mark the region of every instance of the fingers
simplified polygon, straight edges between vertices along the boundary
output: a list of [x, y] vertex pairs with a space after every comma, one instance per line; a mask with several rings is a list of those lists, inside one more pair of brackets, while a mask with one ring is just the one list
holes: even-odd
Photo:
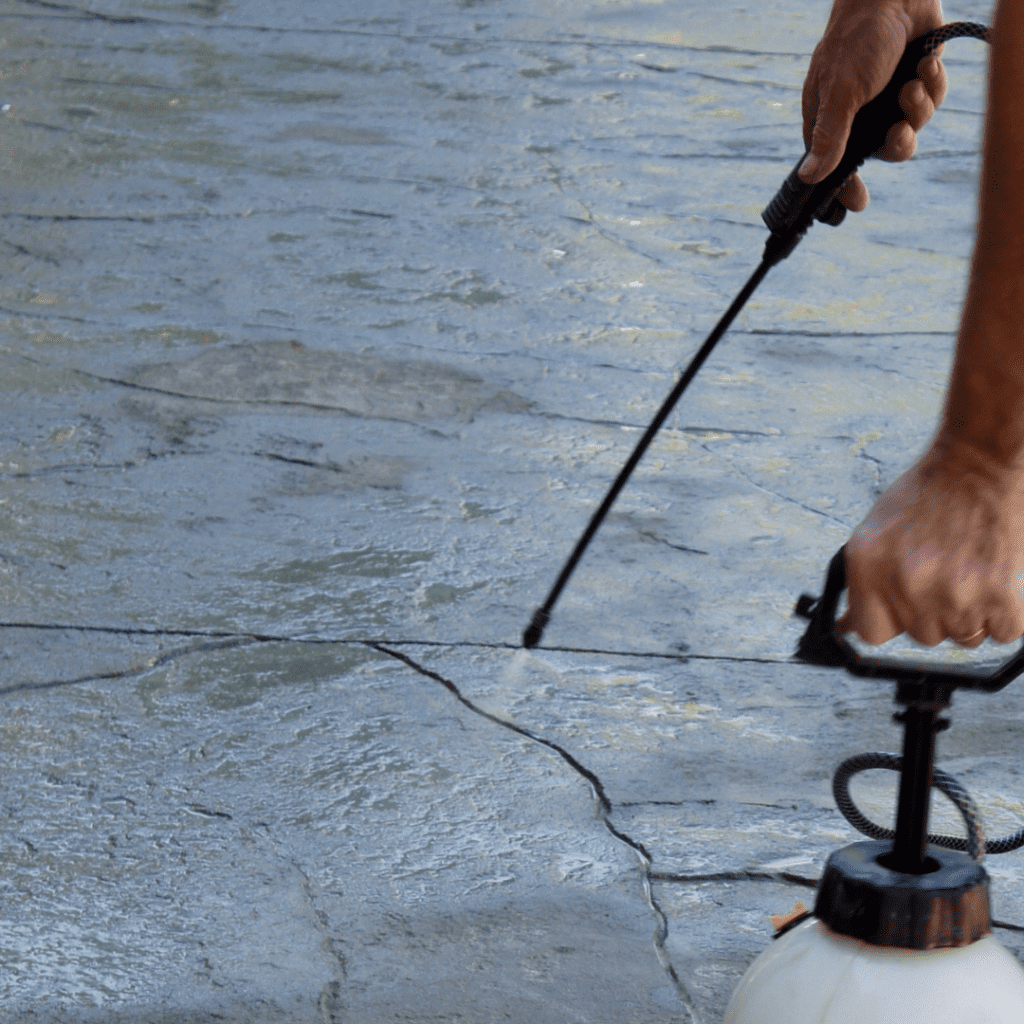
[[[805, 126], [805, 141], [810, 151], [803, 163], [798, 174], [801, 180], [808, 184], [815, 184], [822, 180], [835, 169], [843, 155], [858, 106], [853, 96], [842, 97], [831, 95], [815, 109], [811, 123], [810, 138], [807, 138], [809, 96], [805, 89], [804, 102]], [[813, 97], [817, 99], [817, 90], [813, 90]]]
[[873, 155], [888, 162], [900, 162], [910, 159], [916, 150], [917, 137], [914, 131], [907, 121], [901, 121], [890, 128], [887, 134], [886, 143], [880, 150], [876, 151]]
[[[797, 175], [806, 183], [814, 184], [824, 179], [838, 164], [845, 149], [853, 119], [859, 107], [852, 95], [836, 96], [836, 92], [846, 92], [837, 85], [824, 97], [818, 81], [808, 79], [802, 97], [805, 143], [810, 151]], [[900, 92], [899, 103], [907, 118], [890, 129], [884, 146], [873, 155], [890, 162], [902, 162], [912, 157], [916, 149], [916, 133], [926, 125], [946, 95], [947, 79], [942, 63], [937, 54], [922, 58], [917, 67], [918, 77], [907, 83]], [[840, 200], [850, 211], [859, 212], [868, 205], [869, 195], [858, 177], [854, 175], [840, 194]]]
[[875, 595], [869, 595], [855, 606], [855, 612], [848, 610], [838, 622], [845, 631], [853, 630], [867, 643], [875, 645], [881, 644], [905, 632], [918, 643], [924, 646], [932, 647], [948, 639], [965, 648], [976, 648], [990, 635], [999, 642], [1010, 642], [1022, 634], [1011, 629], [1002, 631], [1001, 635], [1009, 636], [1008, 640], [1002, 640], [983, 623], [977, 626], [959, 621], [953, 626], [925, 618], [905, 621], [903, 615], [896, 614]]
[[838, 193], [838, 199], [847, 209], [853, 212], [862, 212], [868, 204], [870, 199], [869, 192], [857, 173], [853, 173], [847, 180]]
[[920, 79], [916, 78], [906, 84], [901, 91], [899, 100], [901, 109], [906, 116], [907, 121], [915, 132], [920, 131], [935, 112], [936, 105], [928, 91], [924, 82]]
[[919, 131], [934, 113], [935, 109], [942, 103], [945, 97], [948, 83], [943, 65], [937, 54], [923, 58], [918, 64], [917, 77], [906, 84], [901, 91], [900, 98], [901, 107], [915, 131]]
[[858, 528], [846, 544], [846, 566], [849, 608], [840, 620], [846, 629], [852, 629], [865, 641], [872, 644], [881, 644], [903, 632], [904, 627], [898, 614], [887, 604], [882, 595], [896, 593], [895, 588], [883, 584], [884, 569], [866, 552], [862, 528]]
[[950, 633], [949, 637], [959, 646], [970, 649], [975, 648], [984, 642], [988, 634], [984, 624], [971, 634], [963, 638], [960, 634]]
[[[913, 592], [907, 581], [895, 579], [881, 589], [876, 578], [870, 587], [861, 588], [851, 579], [849, 596], [850, 607], [838, 622], [845, 631], [853, 630], [866, 642], [876, 646], [904, 633], [923, 646], [932, 647], [948, 639], [963, 648], [974, 649], [990, 637], [997, 643], [1008, 644], [1024, 636], [1024, 610], [1019, 595], [991, 595], [986, 605], [979, 586], [952, 586], [938, 600], [935, 595], [944, 589], [935, 578]], [[864, 567], [847, 563], [849, 572], [863, 571]]]
[[924, 58], [918, 63], [917, 74], [918, 79], [923, 82], [934, 106], [939, 106], [943, 101], [946, 94], [948, 83], [944, 67], [940, 58], [944, 48], [943, 44], [934, 54]]
[[881, 600], [873, 595], [859, 601], [851, 599], [851, 607], [839, 620], [839, 624], [844, 631], [855, 631], [860, 638], [870, 644], [881, 644], [897, 636], [905, 630], [895, 621], [890, 611]]
[[1006, 644], [1014, 642], [1024, 634], [1024, 621], [1018, 613], [1016, 617], [1012, 615], [1005, 615], [992, 619], [986, 626], [986, 633], [997, 643]]
[[947, 80], [943, 65], [937, 56], [930, 56], [922, 59], [918, 66], [918, 77], [905, 84], [900, 93], [898, 102], [907, 119], [890, 129], [885, 146], [874, 154], [878, 158], [892, 162], [898, 162], [910, 159], [916, 148], [916, 134], [924, 127], [934, 114], [936, 108], [944, 99], [947, 87]]

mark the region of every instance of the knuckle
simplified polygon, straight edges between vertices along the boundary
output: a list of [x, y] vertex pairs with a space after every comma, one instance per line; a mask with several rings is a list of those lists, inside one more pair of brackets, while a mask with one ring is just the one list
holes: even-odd
[[900, 162], [910, 159], [916, 150], [916, 136], [911, 125], [905, 120], [890, 128], [885, 145], [876, 155], [889, 162]]
[[1005, 644], [1012, 643], [1024, 635], [1024, 612], [1013, 600], [1002, 605], [990, 615], [988, 630], [992, 639], [999, 643]]
[[946, 605], [957, 618], [972, 620], [978, 617], [975, 610], [978, 606], [981, 593], [981, 589], [977, 580], [968, 576], [953, 579], [947, 587], [946, 596]]
[[917, 620], [908, 627], [906, 631], [915, 641], [924, 646], [935, 647], [946, 635], [941, 627], [932, 622], [924, 620]]
[[1008, 644], [1012, 642], [1022, 635], [1022, 631], [1004, 623], [990, 624], [988, 633], [994, 641], [1001, 644]]
[[838, 195], [839, 201], [852, 212], [860, 212], [868, 205], [870, 198], [867, 188], [855, 172], [850, 177], [841, 189]]

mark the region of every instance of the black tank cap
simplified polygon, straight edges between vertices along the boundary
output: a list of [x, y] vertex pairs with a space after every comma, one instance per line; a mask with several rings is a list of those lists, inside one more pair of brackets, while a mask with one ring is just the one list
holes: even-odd
[[814, 914], [834, 932], [880, 946], [923, 950], [963, 947], [991, 933], [991, 923], [987, 872], [966, 853], [932, 845], [927, 846], [928, 863], [934, 869], [916, 876], [888, 869], [883, 863], [892, 846], [890, 841], [857, 842], [831, 854], [819, 886]]

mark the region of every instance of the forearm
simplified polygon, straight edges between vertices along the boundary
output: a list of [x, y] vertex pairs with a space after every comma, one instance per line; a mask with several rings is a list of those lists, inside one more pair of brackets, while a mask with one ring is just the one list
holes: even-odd
[[977, 238], [956, 353], [939, 438], [961, 442], [1002, 466], [1024, 474], [1024, 123], [1018, 103], [1024, 84], [1024, 5], [1017, 0], [998, 0], [993, 23]]
[[[977, 646], [987, 635], [1005, 644], [1024, 634], [1024, 204], [1018, 191], [1024, 184], [1024, 118], [1019, 117], [1018, 98], [1024, 88], [1024, 0], [998, 0], [994, 17], [977, 241], [946, 402], [938, 434], [920, 459], [886, 490], [846, 544], [849, 611], [843, 622], [871, 643], [881, 643], [904, 631], [923, 644], [935, 644], [947, 636], [966, 646]], [[805, 134], [810, 120], [816, 139], [846, 122], [830, 112], [847, 109], [861, 79], [884, 84], [904, 47], [903, 16], [913, 17], [914, 4], [895, 9], [903, 0], [878, 0], [873, 19], [862, 17], [874, 0], [838, 0], [826, 37], [816, 51], [805, 87]], [[945, 90], [938, 60], [930, 70], [920, 62], [917, 77], [937, 105]], [[910, 82], [900, 98], [915, 131], [927, 121], [928, 104], [916, 107], [911, 91], [921, 87]], [[943, 22], [938, 0], [929, 0], [931, 24], [915, 24], [908, 39]], [[840, 3], [848, 13], [833, 25]]]

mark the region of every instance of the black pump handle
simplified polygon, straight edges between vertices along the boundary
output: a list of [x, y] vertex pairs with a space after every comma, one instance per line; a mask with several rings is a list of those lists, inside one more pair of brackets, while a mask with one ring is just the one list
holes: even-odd
[[845, 544], [830, 561], [824, 592], [819, 599], [803, 593], [797, 603], [795, 612], [811, 621], [798, 646], [796, 657], [808, 663], [829, 667], [844, 667], [852, 674], [864, 677], [891, 680], [901, 683], [933, 685], [944, 690], [965, 689], [995, 692], [1005, 687], [1024, 671], [1024, 642], [1006, 662], [994, 670], [982, 671], [964, 666], [946, 666], [910, 661], [898, 661], [862, 656], [843, 636], [838, 627], [836, 615], [839, 599], [846, 587]]

